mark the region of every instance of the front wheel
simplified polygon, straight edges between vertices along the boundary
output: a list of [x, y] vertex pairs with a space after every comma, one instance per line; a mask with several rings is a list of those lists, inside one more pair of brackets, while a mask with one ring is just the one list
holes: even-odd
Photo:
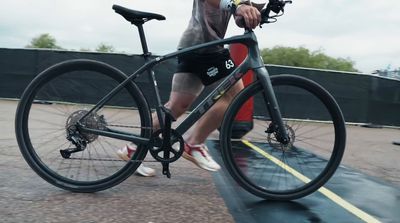
[[[227, 168], [232, 177], [245, 189], [255, 195], [266, 199], [281, 200], [290, 200], [303, 197], [315, 191], [325, 184], [334, 173], [340, 163], [345, 147], [346, 134], [344, 119], [340, 109], [332, 96], [318, 84], [307, 79], [291, 75], [271, 76], [272, 85], [280, 108], [283, 121], [290, 138], [290, 143], [282, 144], [278, 139], [279, 135], [274, 127], [269, 108], [264, 99], [264, 92], [260, 82], [256, 82], [245, 89], [235, 98], [226, 113], [222, 126], [221, 140], [222, 155]], [[241, 108], [251, 100], [254, 100], [254, 110], [253, 129], [241, 138], [236, 138], [235, 130], [233, 124], [236, 116]]]
[[[113, 67], [104, 63], [90, 60], [72, 60], [55, 65], [39, 74], [24, 91], [17, 109], [15, 123], [17, 140], [22, 154], [32, 169], [45, 180], [58, 187], [76, 192], [93, 192], [106, 189], [120, 183], [136, 170], [140, 163], [135, 161], [144, 159], [147, 149], [142, 145], [138, 145], [131, 162], [122, 161], [119, 157], [117, 151], [125, 146], [128, 142], [81, 131], [77, 127], [77, 122], [93, 108], [96, 103], [127, 78], [125, 74]], [[150, 111], [142, 93], [134, 83], [130, 82], [100, 109], [93, 112], [81, 121], [89, 128], [99, 130], [114, 130], [149, 138], [151, 134], [151, 122]]]

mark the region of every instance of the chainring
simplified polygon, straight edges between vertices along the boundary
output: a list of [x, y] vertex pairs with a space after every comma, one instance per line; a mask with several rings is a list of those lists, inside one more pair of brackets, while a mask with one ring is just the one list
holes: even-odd
[[184, 141], [182, 137], [176, 130], [172, 129], [171, 130], [170, 139], [169, 143], [164, 141], [162, 134], [163, 133], [161, 129], [153, 133], [150, 145], [151, 145], [149, 150], [151, 155], [153, 156], [153, 158], [160, 162], [165, 163], [170, 163], [175, 161], [179, 159], [182, 155], [184, 151]]

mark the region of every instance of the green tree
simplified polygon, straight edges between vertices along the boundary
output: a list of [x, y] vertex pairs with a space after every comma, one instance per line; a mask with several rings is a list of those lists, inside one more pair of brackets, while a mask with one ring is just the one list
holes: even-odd
[[351, 59], [347, 58], [334, 58], [326, 55], [320, 50], [315, 51], [311, 51], [303, 47], [295, 48], [289, 47], [275, 46], [277, 47], [263, 49], [261, 52], [263, 58], [266, 63], [271, 64], [291, 66], [312, 68], [325, 69], [344, 71], [356, 72], [358, 70], [354, 68], [354, 63]]
[[115, 50], [113, 46], [105, 44], [106, 43], [101, 43], [97, 46], [96, 51], [99, 52], [106, 53], [110, 53], [115, 52]]
[[47, 34], [42, 34], [37, 37], [33, 38], [30, 43], [30, 44], [25, 47], [28, 48], [39, 48], [56, 49], [62, 49], [61, 47], [57, 45], [56, 40], [55, 38], [50, 35], [51, 34], [45, 33]]

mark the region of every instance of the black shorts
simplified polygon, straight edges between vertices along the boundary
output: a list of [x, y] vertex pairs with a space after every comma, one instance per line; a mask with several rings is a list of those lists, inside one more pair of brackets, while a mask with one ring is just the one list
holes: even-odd
[[229, 50], [225, 49], [219, 52], [202, 54], [196, 53], [191, 54], [178, 57], [178, 62], [177, 73], [192, 73], [199, 77], [204, 85], [209, 85], [229, 75], [236, 67], [230, 55]]

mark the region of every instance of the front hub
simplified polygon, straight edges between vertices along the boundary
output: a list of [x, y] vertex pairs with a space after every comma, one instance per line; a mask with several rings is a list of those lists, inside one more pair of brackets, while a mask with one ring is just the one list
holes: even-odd
[[288, 139], [282, 139], [282, 138], [279, 133], [280, 132], [275, 131], [271, 131], [270, 128], [265, 132], [269, 135], [267, 135], [267, 140], [270, 145], [272, 145], [273, 148], [278, 149], [284, 151], [288, 151], [292, 149], [296, 138], [295, 133], [292, 127], [288, 125], [285, 125], [286, 130], [288, 134]]

